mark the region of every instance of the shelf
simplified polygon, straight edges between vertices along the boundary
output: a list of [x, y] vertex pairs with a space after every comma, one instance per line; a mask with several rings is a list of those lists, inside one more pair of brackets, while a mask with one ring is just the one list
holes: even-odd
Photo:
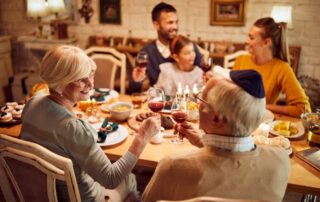
[[46, 51], [58, 45], [64, 45], [68, 44], [71, 45], [76, 44], [76, 40], [75, 38], [63, 39], [47, 39], [37, 38], [33, 36], [21, 36], [17, 38], [17, 41], [24, 43], [24, 45], [27, 49], [36, 50], [42, 50]]

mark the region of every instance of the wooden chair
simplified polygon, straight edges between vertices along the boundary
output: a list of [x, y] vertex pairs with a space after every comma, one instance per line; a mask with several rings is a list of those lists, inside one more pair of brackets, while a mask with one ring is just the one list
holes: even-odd
[[224, 63], [223, 67], [228, 69], [232, 69], [233, 65], [234, 65], [235, 61], [236, 58], [241, 55], [248, 54], [248, 52], [244, 50], [240, 50], [231, 54], [225, 55], [224, 58]]
[[73, 168], [72, 161], [69, 159], [58, 155], [35, 143], [14, 138], [0, 133], [0, 185], [3, 193], [6, 200], [11, 202], [16, 201], [58, 201], [56, 190], [56, 180], [64, 181], [67, 187], [70, 201], [81, 201], [79, 192]]
[[94, 46], [87, 49], [86, 52], [95, 62], [97, 66], [97, 70], [95, 76], [95, 86], [101, 88], [107, 88], [114, 89], [116, 82], [116, 74], [119, 67], [120, 69], [120, 92], [121, 94], [125, 94], [125, 90], [126, 68], [126, 58], [125, 54], [119, 52], [115, 49], [110, 47], [98, 47]]
[[255, 200], [251, 200], [235, 199], [230, 199], [217, 197], [201, 196], [202, 197], [197, 197], [189, 199], [183, 200], [174, 201], [168, 200], [160, 200], [156, 202], [261, 202], [263, 201]]

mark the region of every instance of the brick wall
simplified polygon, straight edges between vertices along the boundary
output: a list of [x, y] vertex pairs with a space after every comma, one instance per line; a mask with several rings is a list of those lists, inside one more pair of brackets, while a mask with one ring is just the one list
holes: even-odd
[[[249, 28], [256, 19], [270, 15], [272, 5], [291, 5], [293, 9], [293, 29], [288, 30], [289, 44], [301, 46], [302, 49], [300, 61], [298, 75], [308, 75], [315, 78], [320, 78], [320, 59], [319, 55], [320, 49], [320, 15], [318, 15], [320, 8], [320, 1], [316, 0], [248, 0], [247, 11], [247, 18], [245, 26], [241, 27], [233, 27], [211, 26], [209, 22], [210, 12], [210, 0], [166, 0], [177, 8], [179, 17], [180, 29], [180, 33], [185, 35], [189, 34], [192, 39], [196, 39], [199, 37], [204, 40], [222, 40], [238, 42], [244, 42]], [[92, 0], [92, 6], [95, 12], [89, 24], [85, 24], [82, 18], [75, 24], [69, 26], [69, 35], [75, 36], [78, 40], [81, 47], [85, 46], [89, 35], [98, 34], [111, 35], [128, 36], [129, 30], [132, 30], [132, 36], [140, 37], [155, 38], [156, 34], [152, 26], [150, 14], [153, 6], [161, 0], [122, 0], [122, 25], [107, 25], [99, 23], [99, 0]], [[26, 19], [25, 14], [25, 0], [2, 0], [0, 3], [0, 33], [10, 34], [16, 36], [32, 33], [36, 27], [36, 23]], [[74, 0], [77, 5], [79, 8], [82, 0]], [[15, 68], [19, 68], [19, 64], [14, 64]]]

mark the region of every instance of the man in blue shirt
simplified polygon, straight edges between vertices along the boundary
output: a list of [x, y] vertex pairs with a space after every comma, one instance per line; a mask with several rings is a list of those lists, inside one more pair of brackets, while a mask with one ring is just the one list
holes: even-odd
[[[147, 76], [150, 82], [150, 85], [154, 85], [157, 81], [160, 73], [159, 65], [166, 62], [171, 62], [170, 52], [169, 45], [172, 39], [177, 35], [178, 27], [178, 20], [176, 10], [172, 5], [161, 2], [154, 7], [152, 11], [152, 19], [154, 28], [157, 30], [158, 38], [154, 41], [145, 46], [141, 51], [147, 52], [148, 56], [148, 61], [147, 68], [142, 68], [134, 67], [132, 74], [132, 78], [129, 84], [129, 89], [130, 93], [137, 92], [141, 92], [142, 83]], [[196, 57], [195, 62], [196, 65], [200, 66], [201, 56], [199, 49], [195, 46]]]

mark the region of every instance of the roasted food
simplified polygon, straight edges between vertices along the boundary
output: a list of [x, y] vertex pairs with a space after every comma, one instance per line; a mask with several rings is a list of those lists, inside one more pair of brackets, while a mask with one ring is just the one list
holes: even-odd
[[174, 125], [174, 124], [170, 116], [167, 116], [161, 115], [161, 126], [166, 129], [172, 129]]

